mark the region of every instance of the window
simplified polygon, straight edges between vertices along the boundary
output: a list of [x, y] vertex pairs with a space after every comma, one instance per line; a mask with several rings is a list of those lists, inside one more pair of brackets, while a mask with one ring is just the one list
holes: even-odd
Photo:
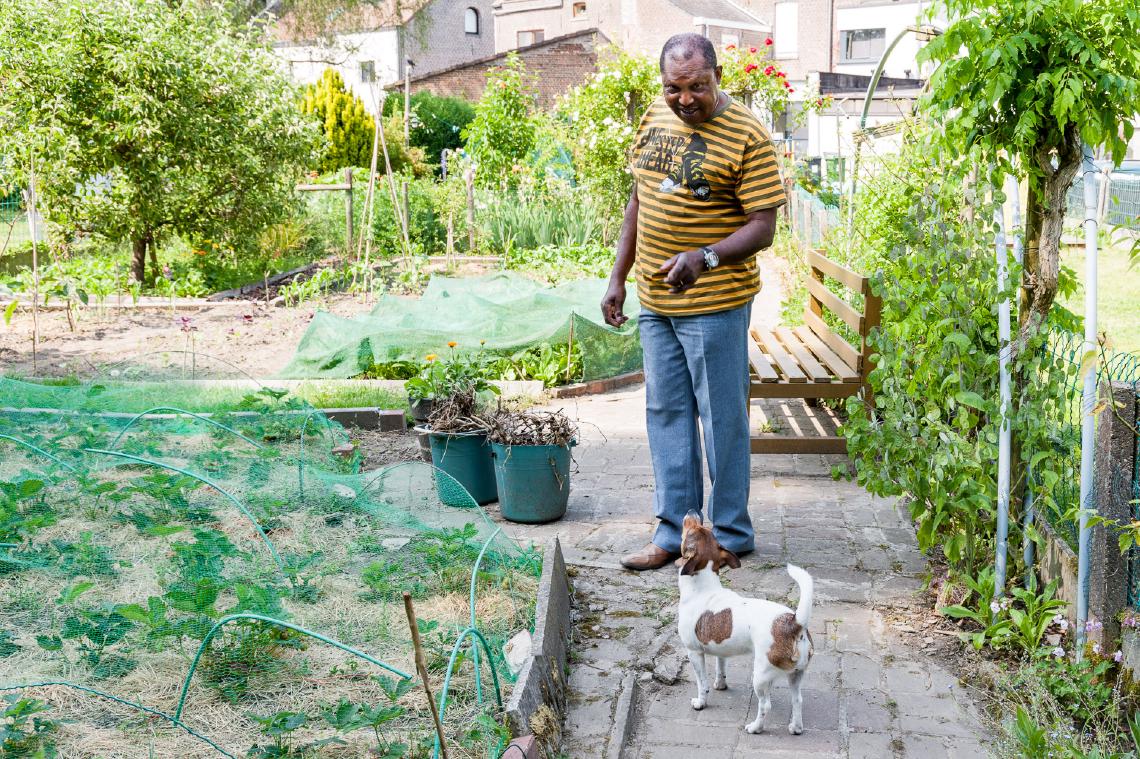
[[523, 47], [544, 42], [544, 30], [522, 30], [517, 33], [517, 47]]
[[775, 6], [773, 34], [774, 44], [773, 55], [777, 58], [795, 58], [798, 54], [798, 6], [796, 2], [779, 2]]
[[465, 12], [464, 19], [464, 29], [466, 34], [478, 35], [480, 32], [480, 21], [478, 9], [472, 7], [468, 7]]
[[878, 29], [871, 29], [849, 30], [841, 32], [841, 62], [847, 62], [878, 61], [885, 49], [885, 28]]
[[572, 18], [577, 19], [581, 19], [586, 17], [587, 6], [585, 2], [575, 2], [572, 7]]
[[375, 61], [360, 61], [360, 74], [361, 82], [366, 83], [372, 83], [376, 81], [375, 70]]
[[735, 46], [739, 46], [739, 35], [732, 33], [722, 33], [721, 38], [721, 46], [724, 48], [730, 45]]

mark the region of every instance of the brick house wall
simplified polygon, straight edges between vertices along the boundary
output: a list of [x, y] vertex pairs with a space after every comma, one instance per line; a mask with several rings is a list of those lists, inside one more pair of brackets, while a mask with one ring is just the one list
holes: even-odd
[[[493, 11], [493, 0], [435, 0], [417, 13], [404, 29], [405, 58], [411, 58], [415, 65], [412, 70], [413, 76], [422, 76], [495, 54], [495, 35]], [[478, 13], [479, 29], [477, 35], [465, 32], [465, 17], [469, 7]]]
[[[787, 73], [789, 79], [795, 82], [804, 82], [809, 72], [830, 71], [836, 54], [836, 37], [832, 15], [832, 7], [844, 0], [795, 0], [798, 10], [795, 57], [778, 59], [778, 66]], [[755, 15], [773, 26], [772, 37], [777, 37], [782, 31], [775, 27], [775, 5], [786, 0], [740, 0], [740, 4]]]
[[[597, 49], [608, 42], [607, 38], [596, 30], [587, 30], [516, 50], [537, 86], [537, 103], [540, 108], [547, 109], [554, 105], [558, 97], [573, 87], [585, 81], [588, 76], [596, 71]], [[486, 86], [486, 75], [489, 70], [502, 65], [507, 56], [503, 53], [426, 75], [412, 78], [412, 93], [426, 90], [436, 95], [461, 97], [470, 101], [478, 100]]]

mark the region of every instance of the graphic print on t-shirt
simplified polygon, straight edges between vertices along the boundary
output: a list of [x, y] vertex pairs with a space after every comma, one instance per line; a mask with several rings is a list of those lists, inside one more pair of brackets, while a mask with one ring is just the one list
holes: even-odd
[[702, 167], [709, 146], [699, 133], [693, 132], [686, 143], [684, 137], [675, 136], [660, 128], [650, 128], [637, 147], [641, 150], [636, 167], [668, 173], [658, 188], [662, 192], [674, 192], [686, 187], [697, 200], [707, 200], [711, 194], [711, 188], [704, 174]]

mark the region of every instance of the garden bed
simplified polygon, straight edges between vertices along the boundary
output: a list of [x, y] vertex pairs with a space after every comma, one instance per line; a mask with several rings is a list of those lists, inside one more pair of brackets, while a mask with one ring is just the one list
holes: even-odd
[[[501, 645], [514, 634], [533, 625], [540, 556], [509, 541], [450, 479], [421, 464], [399, 464], [359, 474], [359, 452], [348, 448], [339, 425], [268, 394], [257, 412], [215, 406], [210, 417], [145, 417], [129, 425], [126, 417], [78, 412], [37, 416], [0, 414], [0, 545], [0, 689], [23, 709], [42, 708], [39, 734], [29, 721], [26, 746], [54, 745], [61, 755], [87, 757], [186, 756], [338, 756], [360, 756], [387, 746], [394, 756], [430, 756], [432, 723], [414, 668], [410, 635], [400, 593], [412, 592], [437, 696], [449, 670], [448, 704], [443, 716], [452, 756], [491, 756], [507, 736], [492, 707], [507, 700], [512, 686]], [[472, 625], [486, 639], [475, 678], [471, 644], [452, 647]], [[397, 444], [386, 453], [396, 462], [405, 454]], [[213, 626], [235, 613], [238, 617], [208, 636]]]

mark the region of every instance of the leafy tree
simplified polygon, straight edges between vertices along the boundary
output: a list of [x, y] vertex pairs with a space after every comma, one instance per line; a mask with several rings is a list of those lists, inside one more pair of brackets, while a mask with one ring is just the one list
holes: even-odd
[[461, 133], [468, 151], [477, 165], [476, 183], [482, 187], [517, 186], [521, 166], [536, 148], [538, 130], [534, 94], [524, 63], [516, 54], [510, 53], [504, 66], [492, 69], [488, 72], [486, 89], [475, 107], [475, 117]]
[[148, 253], [156, 266], [155, 242], [165, 232], [247, 246], [265, 228], [287, 216], [295, 202], [293, 187], [303, 167], [311, 160], [317, 134], [296, 109], [297, 94], [267, 47], [254, 32], [235, 32], [228, 17], [189, 1], [169, 4], [160, 0], [5, 0], [0, 11], [0, 152], [11, 157], [23, 182], [34, 162], [42, 204], [50, 221], [61, 226], [64, 242], [75, 232], [95, 233], [113, 240], [130, 240], [133, 248], [132, 276], [142, 282]]
[[994, 176], [985, 178], [1000, 187], [1002, 173], [1012, 171], [1028, 178], [1025, 261], [1022, 277], [1021, 341], [1022, 345], [1043, 326], [1058, 289], [1059, 249], [1068, 190], [1081, 164], [1083, 143], [1103, 149], [1119, 164], [1134, 131], [1132, 120], [1140, 109], [1140, 10], [1136, 3], [1116, 0], [942, 0], [947, 16], [958, 20], [922, 50], [922, 57], [939, 63], [924, 105], [942, 125], [943, 143], [953, 151], [970, 150], [971, 159], [995, 165]]
[[346, 89], [342, 77], [334, 68], [327, 68], [317, 82], [307, 87], [302, 102], [302, 112], [315, 118], [321, 126], [326, 139], [326, 145], [320, 159], [319, 167], [321, 172], [327, 172], [346, 167], [370, 167], [375, 128], [373, 116], [367, 112], [362, 100]]
[[[434, 167], [439, 166], [442, 152], [446, 149], [457, 149], [463, 146], [462, 131], [475, 117], [474, 105], [461, 98], [438, 96], [425, 90], [411, 95], [412, 119], [410, 135], [412, 145], [424, 149], [426, 161]], [[403, 97], [390, 97], [385, 102], [385, 115], [403, 114]]]

